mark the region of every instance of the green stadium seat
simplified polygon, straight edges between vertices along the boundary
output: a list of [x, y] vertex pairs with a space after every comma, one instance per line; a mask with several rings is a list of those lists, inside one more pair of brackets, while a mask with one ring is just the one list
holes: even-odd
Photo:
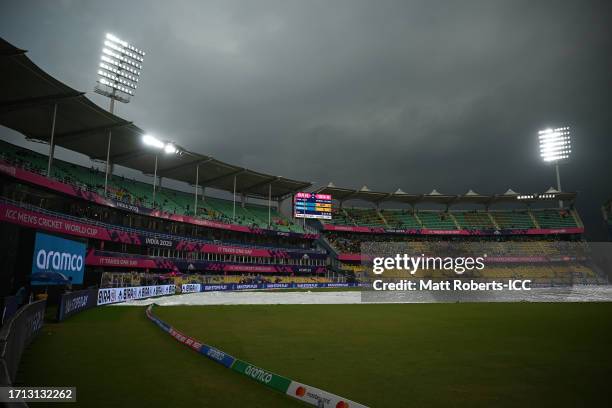
[[579, 227], [572, 211], [564, 209], [545, 209], [543, 210], [533, 210], [531, 211], [537, 222], [541, 228], [564, 228]]
[[391, 228], [418, 229], [423, 227], [411, 210], [392, 210], [386, 209], [381, 211], [382, 215], [386, 221], [387, 225]]
[[418, 211], [416, 214], [417, 218], [422, 222], [423, 228], [431, 229], [444, 230], [452, 230], [457, 229], [454, 221], [452, 217], [449, 213], [438, 211]]
[[530, 215], [527, 211], [513, 210], [507, 211], [492, 211], [490, 212], [495, 221], [501, 229], [531, 229], [536, 227]]

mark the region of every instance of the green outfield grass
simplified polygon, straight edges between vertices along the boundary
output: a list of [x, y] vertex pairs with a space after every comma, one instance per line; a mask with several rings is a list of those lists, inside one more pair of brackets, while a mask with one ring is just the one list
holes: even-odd
[[[551, 407], [606, 406], [612, 398], [612, 303], [559, 304], [502, 303], [479, 304], [205, 306], [155, 307], [154, 313], [183, 332], [261, 367], [374, 407]], [[176, 342], [144, 317], [144, 307], [104, 307], [85, 312], [59, 324], [48, 324], [24, 355], [18, 379], [20, 383], [30, 385], [77, 385], [80, 406], [268, 407], [303, 406], [201, 356]]]

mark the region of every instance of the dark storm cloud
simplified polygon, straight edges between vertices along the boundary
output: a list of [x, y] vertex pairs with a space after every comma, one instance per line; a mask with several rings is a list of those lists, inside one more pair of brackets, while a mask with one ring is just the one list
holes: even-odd
[[[187, 148], [261, 171], [315, 182], [391, 191], [399, 187], [408, 192], [429, 192], [432, 188], [451, 193], [462, 193], [471, 188], [484, 193], [500, 193], [509, 187], [522, 192], [539, 192], [554, 184], [554, 170], [541, 164], [537, 154], [536, 130], [551, 125], [571, 125], [574, 136], [574, 160], [562, 169], [564, 189], [579, 191], [579, 208], [592, 232], [602, 228], [599, 206], [612, 194], [610, 155], [611, 36], [609, 7], [606, 2], [564, 1], [397, 2], [393, 1], [217, 1], [140, 2], [29, 1], [2, 2], [0, 34], [10, 42], [30, 50], [29, 55], [38, 65], [77, 89], [91, 91], [103, 34], [110, 30], [148, 51], [141, 86], [132, 104], [119, 106], [118, 113], [154, 133], [175, 140]], [[96, 102], [106, 105], [104, 99], [91, 95]]]

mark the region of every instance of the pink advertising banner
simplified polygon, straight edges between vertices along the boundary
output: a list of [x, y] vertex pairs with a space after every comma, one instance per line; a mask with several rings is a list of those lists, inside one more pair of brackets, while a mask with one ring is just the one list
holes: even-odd
[[584, 232], [584, 228], [533, 229], [511, 229], [498, 231], [492, 230], [453, 230], [417, 229], [387, 229], [380, 227], [374, 227], [352, 226], [324, 224], [324, 230], [331, 231], [351, 232], [358, 233], [385, 234], [393, 233], [394, 234], [419, 235], [494, 235], [498, 234], [503, 235], [539, 235], [562, 234], [579, 234]]
[[131, 234], [119, 231], [114, 231], [111, 233], [108, 229], [60, 218], [42, 213], [24, 209], [10, 204], [0, 203], [0, 221], [4, 222], [8, 222], [26, 227], [64, 234], [68, 234], [88, 238], [119, 242], [141, 244], [137, 234]]
[[23, 181], [50, 189], [74, 197], [76, 197], [99, 204], [144, 215], [197, 225], [205, 227], [257, 234], [268, 234], [282, 236], [296, 236], [301, 238], [312, 239], [318, 238], [318, 234], [310, 234], [278, 231], [259, 228], [253, 228], [248, 226], [235, 224], [228, 224], [212, 220], [207, 220], [184, 215], [171, 214], [162, 211], [138, 206], [116, 200], [104, 198], [97, 193], [80, 189], [72, 185], [61, 182], [24, 169], [13, 165], [4, 161], [0, 160], [0, 172]]

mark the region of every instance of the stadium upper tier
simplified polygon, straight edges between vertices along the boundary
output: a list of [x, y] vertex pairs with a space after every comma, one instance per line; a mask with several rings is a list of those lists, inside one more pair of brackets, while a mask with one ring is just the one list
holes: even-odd
[[419, 229], [442, 230], [516, 230], [539, 229], [580, 228], [582, 224], [577, 213], [574, 209], [536, 209], [514, 210], [474, 210], [470, 211], [460, 210], [439, 211], [433, 210], [407, 210], [352, 208], [342, 208], [334, 211], [332, 220], [327, 222], [332, 225], [366, 227], [378, 227], [392, 229]]
[[536, 203], [563, 201], [573, 203], [577, 195], [575, 192], [564, 192], [558, 191], [551, 187], [545, 193], [520, 194], [509, 188], [504, 194], [481, 194], [471, 190], [462, 195], [450, 194], [442, 194], [435, 189], [427, 194], [421, 194], [407, 193], [399, 189], [392, 193], [376, 191], [372, 191], [365, 186], [359, 189], [337, 188], [332, 182], [327, 185], [317, 189], [315, 193], [331, 195], [333, 199], [340, 203], [340, 207], [348, 201], [356, 200], [369, 202], [377, 206], [383, 203], [400, 203], [414, 206], [419, 204], [428, 203], [443, 205], [447, 207], [466, 204], [479, 205], [487, 207], [494, 204], [503, 203], [510, 203], [530, 205]]
[[[122, 202], [142, 207], [157, 208], [168, 213], [194, 216], [194, 198], [193, 194], [166, 188], [159, 188], [156, 193], [156, 199], [154, 203], [150, 184], [114, 175], [109, 182], [108, 196]], [[238, 202], [235, 207], [235, 217], [233, 217], [234, 206], [232, 201], [209, 197], [198, 200], [197, 216], [201, 218], [262, 228], [268, 228], [268, 207], [248, 203], [243, 206]], [[52, 177], [64, 183], [70, 184], [80, 189], [103, 195], [105, 178], [104, 173], [94, 168], [88, 168], [56, 159], [52, 168]], [[47, 156], [4, 142], [0, 141], [0, 158], [10, 163], [36, 173], [46, 174]], [[282, 231], [303, 233], [305, 229], [300, 225], [294, 223], [273, 207], [271, 211], [271, 229]]]

